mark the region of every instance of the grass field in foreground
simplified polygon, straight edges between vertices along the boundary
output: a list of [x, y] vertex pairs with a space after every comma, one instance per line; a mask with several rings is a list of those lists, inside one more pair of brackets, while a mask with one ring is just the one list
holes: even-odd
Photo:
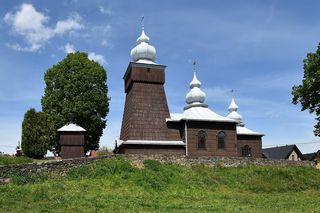
[[164, 164], [150, 160], [144, 161], [144, 165], [138, 165], [139, 168], [131, 166], [130, 162], [120, 158], [99, 160], [96, 164], [73, 169], [64, 177], [41, 175], [34, 175], [22, 177], [12, 177], [12, 183], [7, 185], [0, 185], [0, 212], [214, 212], [320, 212], [320, 171], [311, 168], [295, 167], [259, 167], [255, 166], [235, 168], [209, 168], [201, 165], [192, 167]]

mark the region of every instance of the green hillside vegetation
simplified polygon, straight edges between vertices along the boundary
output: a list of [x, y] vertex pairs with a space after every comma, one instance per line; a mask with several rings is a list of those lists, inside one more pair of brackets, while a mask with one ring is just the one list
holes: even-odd
[[12, 177], [12, 183], [5, 185], [0, 185], [0, 212], [211, 212], [215, 211], [220, 212], [320, 212], [320, 172], [314, 168], [296, 167], [261, 167], [255, 166], [235, 168], [211, 168], [199, 165], [190, 167], [173, 164], [161, 164], [157, 161], [147, 160], [142, 163], [128, 161], [122, 158], [99, 160], [94, 164], [72, 169], [64, 176], [33, 175], [22, 177]]
[[33, 161], [33, 159], [31, 158], [21, 156], [21, 157], [10, 156], [2, 155], [4, 156], [0, 156], [0, 166], [3, 165], [19, 164], [24, 163], [32, 163]]

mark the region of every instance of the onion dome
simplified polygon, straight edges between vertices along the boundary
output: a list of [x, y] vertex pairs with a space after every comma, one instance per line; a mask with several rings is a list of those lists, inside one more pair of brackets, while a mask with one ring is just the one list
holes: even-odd
[[154, 64], [156, 57], [156, 52], [155, 48], [151, 45], [149, 43], [150, 39], [149, 38], [145, 33], [144, 31], [144, 27], [142, 27], [142, 31], [140, 36], [137, 40], [137, 45], [131, 51], [131, 57], [133, 62], [142, 63], [150, 63]]
[[186, 96], [186, 102], [188, 105], [184, 108], [185, 110], [194, 107], [203, 107], [207, 108], [209, 106], [204, 103], [206, 96], [206, 94], [200, 89], [201, 85], [201, 82], [197, 79], [196, 72], [196, 62], [194, 62], [194, 75], [192, 80], [190, 83], [190, 90], [188, 94]]
[[233, 120], [237, 121], [239, 126], [244, 126], [243, 122], [242, 121], [242, 116], [237, 112], [238, 108], [238, 106], [235, 102], [233, 97], [232, 99], [228, 109], [230, 113], [227, 116], [227, 118], [233, 119]]
[[197, 80], [196, 74], [194, 71], [194, 76], [192, 81], [190, 83], [190, 89], [191, 89], [187, 95], [186, 96], [186, 102], [187, 104], [191, 104], [204, 103], [206, 96], [206, 94], [200, 89], [201, 83], [198, 79]]

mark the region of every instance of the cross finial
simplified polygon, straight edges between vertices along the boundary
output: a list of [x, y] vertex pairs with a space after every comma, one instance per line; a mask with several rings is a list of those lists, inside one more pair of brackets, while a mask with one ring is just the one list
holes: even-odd
[[141, 25], [143, 31], [144, 29], [144, 16], [142, 16], [141, 19]]
[[194, 73], [196, 73], [196, 61], [193, 62], [194, 69]]
[[231, 93], [233, 99], [234, 96], [234, 89], [231, 89]]

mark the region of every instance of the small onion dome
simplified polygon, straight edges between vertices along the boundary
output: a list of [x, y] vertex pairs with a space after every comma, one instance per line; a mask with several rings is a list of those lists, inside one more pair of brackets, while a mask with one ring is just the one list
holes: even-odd
[[233, 120], [237, 121], [239, 125], [244, 126], [243, 122], [242, 121], [242, 116], [237, 112], [238, 108], [238, 106], [235, 102], [233, 97], [232, 99], [228, 109], [230, 113], [227, 116], [227, 118], [233, 119]]
[[133, 62], [139, 62], [139, 60], [150, 62], [154, 63], [154, 62], [156, 58], [156, 52], [155, 48], [151, 45], [149, 43], [150, 40], [148, 36], [145, 34], [144, 29], [145, 28], [142, 28], [142, 32], [140, 36], [137, 40], [137, 46], [132, 49], [131, 52], [131, 57]]
[[195, 87], [196, 87], [200, 88], [201, 86], [201, 82], [197, 79], [196, 74], [194, 71], [194, 76], [192, 81], [190, 83], [190, 87], [191, 89]]
[[196, 74], [194, 71], [194, 76], [192, 81], [190, 82], [190, 86], [191, 90], [189, 92], [186, 96], [186, 103], [189, 104], [200, 103], [204, 103], [206, 96], [206, 94], [200, 89], [201, 83], [198, 79], [197, 80]]

